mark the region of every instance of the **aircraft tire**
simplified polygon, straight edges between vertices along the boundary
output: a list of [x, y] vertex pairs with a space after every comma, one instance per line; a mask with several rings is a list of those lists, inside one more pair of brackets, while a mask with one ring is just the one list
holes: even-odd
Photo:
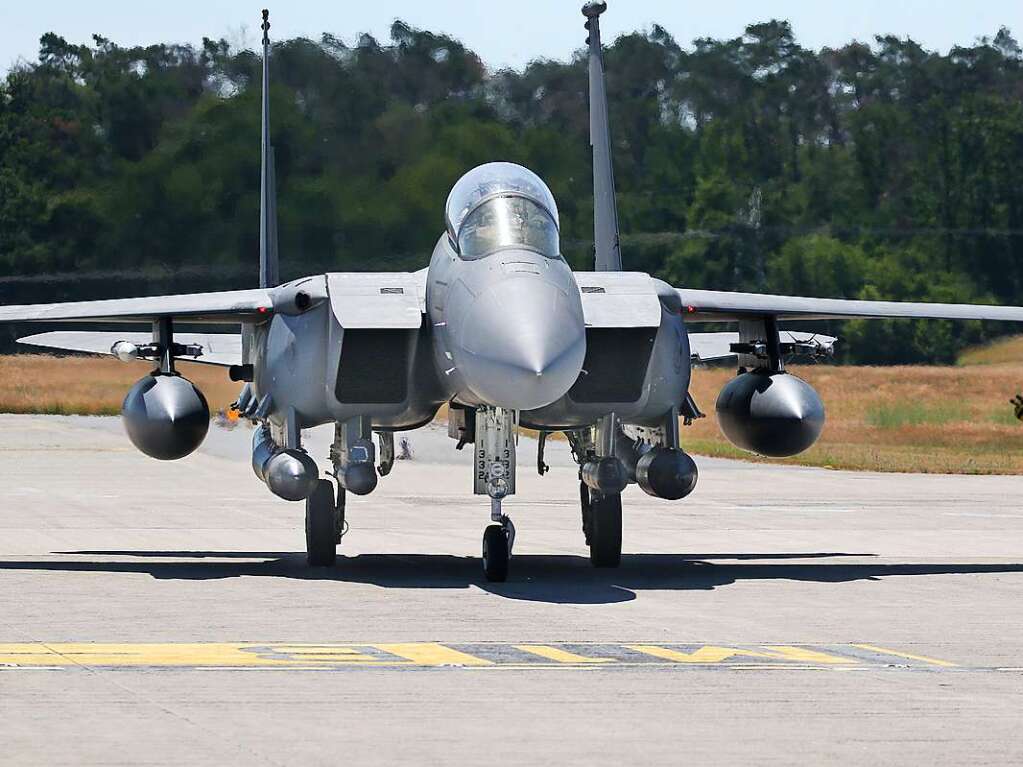
[[335, 502], [333, 484], [328, 480], [319, 479], [313, 492], [306, 501], [305, 527], [308, 564], [313, 567], [329, 567], [334, 565], [336, 561], [337, 522], [338, 512]]
[[482, 557], [484, 575], [489, 582], [505, 582], [508, 576], [510, 555], [507, 535], [503, 526], [498, 524], [491, 524], [484, 530]]
[[591, 541], [592, 527], [592, 507], [590, 497], [590, 489], [584, 482], [580, 481], [580, 494], [582, 521], [582, 528], [584, 535], [585, 543], [588, 547]]
[[590, 559], [593, 566], [599, 568], [614, 568], [620, 566], [622, 543], [622, 503], [620, 494], [602, 494], [594, 492], [590, 495], [591, 519], [591, 529], [589, 539]]

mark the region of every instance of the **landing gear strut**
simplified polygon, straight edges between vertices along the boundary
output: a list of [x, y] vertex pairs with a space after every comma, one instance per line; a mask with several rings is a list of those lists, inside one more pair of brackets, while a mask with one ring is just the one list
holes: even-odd
[[491, 500], [491, 523], [484, 531], [482, 551], [483, 572], [488, 581], [503, 582], [507, 579], [515, 536], [515, 529], [511, 520], [502, 511], [502, 500], [515, 492], [515, 464], [514, 415], [512, 411], [502, 408], [482, 407], [476, 412], [474, 479], [474, 492], [478, 495], [488, 495]]
[[579, 485], [582, 525], [585, 542], [589, 548], [591, 564], [599, 568], [612, 568], [620, 566], [622, 542], [622, 509], [621, 492], [628, 483], [625, 466], [615, 455], [615, 438], [620, 427], [613, 412], [593, 428], [566, 433], [571, 444], [573, 456], [580, 466]]
[[316, 567], [329, 567], [334, 565], [336, 560], [336, 548], [341, 539], [344, 526], [345, 492], [343, 488], [339, 488], [337, 502], [335, 502], [334, 485], [330, 480], [319, 479], [313, 492], [306, 501], [306, 513], [305, 524], [308, 565]]

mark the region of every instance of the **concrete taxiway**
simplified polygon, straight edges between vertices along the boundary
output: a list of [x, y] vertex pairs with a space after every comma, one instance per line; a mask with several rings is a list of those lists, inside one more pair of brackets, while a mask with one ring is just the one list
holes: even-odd
[[[658, 502], [632, 487], [626, 494], [625, 555], [619, 571], [591, 570], [581, 538], [575, 474], [562, 443], [551, 446], [551, 474], [536, 476], [534, 445], [523, 438], [519, 453], [519, 494], [505, 505], [519, 529], [509, 583], [486, 584], [477, 559], [489, 504], [471, 494], [470, 452], [457, 453], [439, 429], [411, 434], [414, 460], [399, 463], [373, 496], [348, 503], [349, 527], [337, 568], [311, 571], [304, 564], [301, 506], [273, 499], [247, 466], [248, 429], [214, 430], [199, 454], [165, 465], [133, 452], [116, 420], [0, 415], [0, 764], [204, 764], [467, 763], [485, 764], [814, 763], [1010, 764], [1023, 762], [1023, 478], [874, 475], [703, 460], [697, 493], [681, 504]], [[311, 435], [316, 457], [325, 457], [326, 436]]]

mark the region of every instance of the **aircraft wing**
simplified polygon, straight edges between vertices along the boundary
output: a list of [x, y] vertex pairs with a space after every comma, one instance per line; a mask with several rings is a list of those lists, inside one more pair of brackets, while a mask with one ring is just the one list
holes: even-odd
[[219, 323], [230, 324], [263, 319], [273, 308], [270, 292], [262, 289], [152, 297], [42, 304], [0, 306], [0, 322], [88, 322], [139, 323], [164, 318], [172, 318], [193, 323]]
[[[17, 343], [38, 347], [106, 355], [112, 355], [112, 348], [117, 342], [126, 341], [139, 346], [152, 342], [152, 333], [130, 332], [56, 331], [20, 338]], [[198, 358], [179, 357], [186, 361], [223, 366], [239, 365], [242, 361], [242, 343], [240, 334], [219, 333], [215, 334], [185, 333], [175, 333], [175, 342], [185, 345], [202, 347], [202, 354]]]
[[784, 320], [807, 320], [869, 318], [902, 318], [968, 320], [1023, 321], [1023, 307], [983, 305], [926, 303], [831, 299], [685, 289], [676, 289], [681, 300], [687, 323], [734, 321], [768, 316]]
[[[689, 333], [690, 351], [694, 362], [705, 362], [738, 356], [736, 352], [731, 351], [732, 344], [739, 343], [740, 337], [738, 332], [721, 332], [719, 333]], [[779, 341], [784, 344], [802, 344], [811, 349], [830, 355], [837, 340], [835, 337], [812, 333], [788, 331], [779, 331]]]

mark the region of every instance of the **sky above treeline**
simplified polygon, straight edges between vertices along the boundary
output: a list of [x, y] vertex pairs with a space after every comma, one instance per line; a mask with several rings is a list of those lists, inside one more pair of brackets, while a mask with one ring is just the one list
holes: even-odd
[[[870, 41], [877, 33], [910, 36], [925, 47], [945, 53], [955, 45], [971, 45], [979, 36], [993, 36], [1002, 25], [1023, 34], [1023, 4], [1017, 0], [985, 0], [976, 4], [959, 0], [861, 0], [843, 4], [813, 0], [728, 0], [712, 3], [678, 0], [608, 0], [609, 9], [602, 21], [605, 40], [659, 23], [684, 45], [699, 37], [727, 38], [739, 36], [746, 25], [775, 18], [790, 20], [800, 44], [810, 48], [835, 47], [853, 40]], [[275, 39], [303, 36], [318, 40], [324, 31], [352, 44], [365, 31], [386, 42], [390, 25], [397, 17], [414, 26], [451, 35], [479, 54], [491, 68], [520, 67], [537, 58], [567, 59], [585, 41], [580, 0], [516, 0], [502, 3], [473, 0], [390, 0], [383, 2], [338, 2], [334, 0], [306, 0], [269, 6]], [[43, 3], [12, 0], [6, 5], [0, 25], [0, 67], [5, 71], [20, 60], [35, 61], [40, 36], [50, 30], [75, 43], [89, 43], [94, 32], [125, 46], [157, 42], [199, 44], [203, 36], [226, 39], [240, 47], [255, 47], [259, 38], [260, 0], [177, 0], [167, 3], [102, 0], [47, 0]]]

